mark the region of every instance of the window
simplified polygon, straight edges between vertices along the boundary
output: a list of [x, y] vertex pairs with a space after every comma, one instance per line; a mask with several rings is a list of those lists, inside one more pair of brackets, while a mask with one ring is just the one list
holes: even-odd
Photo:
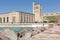
[[27, 16], [27, 24], [28, 22], [28, 14]]
[[21, 17], [21, 24], [23, 20], [22, 19], [22, 14]]
[[38, 9], [40, 7], [37, 6], [35, 7], [34, 8], [34, 9]]
[[5, 17], [3, 17], [3, 23], [5, 23]]
[[9, 22], [9, 17], [7, 17], [7, 22]]
[[15, 23], [15, 17], [12, 17], [12, 22]]
[[0, 23], [2, 23], [2, 18], [0, 18]]

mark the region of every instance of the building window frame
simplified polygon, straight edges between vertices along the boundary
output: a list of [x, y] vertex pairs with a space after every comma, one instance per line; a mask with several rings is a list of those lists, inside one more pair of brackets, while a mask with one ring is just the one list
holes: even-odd
[[5, 23], [5, 17], [3, 17], [3, 23]]
[[7, 17], [7, 24], [9, 21], [9, 17]]

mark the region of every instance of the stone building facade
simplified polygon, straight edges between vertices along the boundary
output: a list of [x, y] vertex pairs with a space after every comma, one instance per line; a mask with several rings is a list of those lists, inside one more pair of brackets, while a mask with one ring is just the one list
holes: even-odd
[[0, 14], [0, 23], [31, 23], [38, 22], [42, 22], [43, 18], [42, 20], [42, 11], [41, 13], [42, 8], [41, 10], [42, 6], [41, 5], [34, 2], [33, 3], [33, 13], [22, 12], [18, 12], [14, 11], [16, 12], [5, 13], [7, 14], [3, 13], [5, 14]]
[[39, 4], [35, 2], [33, 2], [33, 13], [21, 12], [22, 11], [18, 12], [14, 11], [16, 12], [5, 13], [7, 14], [3, 13], [5, 14], [0, 14], [0, 23], [40, 23], [46, 21], [48, 21], [46, 17], [49, 16], [56, 16], [57, 18], [57, 20], [60, 24], [60, 12], [54, 13], [43, 14], [42, 11], [42, 5]]
[[7, 14], [0, 14], [0, 23], [33, 23], [34, 21], [34, 14], [32, 14], [24, 12], [11, 12]]
[[40, 4], [33, 2], [33, 13], [35, 16], [35, 22], [43, 22], [43, 17], [42, 10], [42, 6]]

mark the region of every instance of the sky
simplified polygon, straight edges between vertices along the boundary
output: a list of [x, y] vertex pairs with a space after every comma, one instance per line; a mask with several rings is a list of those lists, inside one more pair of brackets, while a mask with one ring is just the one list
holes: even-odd
[[[32, 13], [32, 5], [34, 0], [0, 0], [0, 13], [5, 13], [15, 11], [21, 11], [25, 12]], [[60, 0], [36, 0], [36, 3], [38, 3], [42, 5], [42, 13], [49, 13], [60, 12]]]

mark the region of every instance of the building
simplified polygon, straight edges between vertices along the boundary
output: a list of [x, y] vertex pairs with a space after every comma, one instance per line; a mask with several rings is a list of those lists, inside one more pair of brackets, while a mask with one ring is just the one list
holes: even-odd
[[39, 4], [35, 2], [33, 2], [33, 13], [35, 16], [35, 22], [43, 22], [43, 17], [42, 10], [42, 6]]
[[42, 22], [42, 14], [41, 9], [42, 11], [42, 6], [41, 5], [34, 2], [33, 3], [33, 13], [21, 12], [15, 12], [17, 11], [13, 12], [10, 12], [5, 14], [4, 12], [4, 14], [0, 14], [0, 23], [33, 23], [38, 22]]
[[[42, 11], [42, 5], [37, 3], [34, 1], [33, 4], [33, 13], [30, 13], [18, 11], [11, 12], [2, 14], [0, 14], [0, 23], [13, 23], [11, 24], [16, 23], [40, 23], [44, 22], [55, 21], [60, 23], [60, 12], [54, 13], [43, 14]], [[54, 20], [52, 17], [53, 20], [47, 20], [48, 15], [49, 16], [54, 16]]]
[[11, 13], [4, 14], [0, 14], [0, 23], [33, 23], [34, 21], [34, 14], [23, 12], [9, 12]]

